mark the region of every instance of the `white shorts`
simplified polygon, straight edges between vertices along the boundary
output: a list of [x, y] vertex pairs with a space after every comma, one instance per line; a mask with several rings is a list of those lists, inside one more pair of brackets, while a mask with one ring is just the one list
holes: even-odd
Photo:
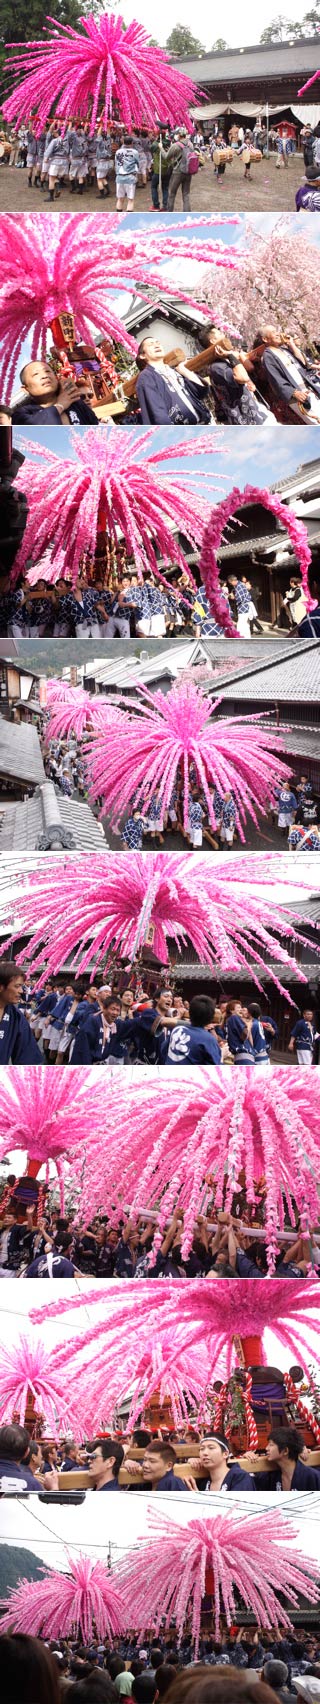
[[151, 622], [150, 618], [143, 618], [137, 622], [136, 627], [136, 631], [138, 635], [149, 636], [151, 632]]
[[136, 629], [138, 635], [164, 637], [166, 632], [165, 619], [163, 614], [160, 612], [148, 618], [144, 618], [138, 621]]
[[137, 179], [128, 177], [126, 178], [116, 178], [116, 191], [117, 199], [123, 199], [127, 196], [129, 200], [134, 200]]
[[307, 1048], [303, 1048], [297, 1047], [297, 1058], [298, 1064], [304, 1066], [311, 1067], [312, 1063], [312, 1053], [311, 1049]]
[[194, 829], [189, 829], [190, 837], [192, 846], [194, 849], [198, 848], [202, 846], [202, 827]]
[[8, 623], [8, 636], [20, 639], [23, 637], [28, 636], [28, 630], [27, 625], [25, 622], [21, 625], [13, 620]]
[[163, 614], [160, 612], [151, 616], [150, 631], [151, 635], [161, 637], [165, 636], [166, 631], [165, 618]]
[[278, 817], [278, 828], [288, 828], [288, 830], [292, 826], [293, 818], [293, 812], [289, 815], [284, 813], [283, 811], [280, 811]]
[[63, 1054], [66, 1053], [70, 1043], [70, 1028], [66, 1027], [60, 1034], [60, 1038], [58, 1051]]
[[69, 174], [69, 181], [83, 181], [88, 173], [88, 163], [79, 161], [75, 163], [70, 165]]
[[237, 622], [237, 626], [238, 632], [240, 636], [246, 639], [250, 639], [251, 635], [249, 621], [249, 612], [243, 612], [238, 614]]
[[58, 1027], [52, 1024], [47, 1034], [48, 1039], [49, 1043], [49, 1047], [50, 1051], [58, 1051], [60, 1044], [62, 1032]]
[[40, 1018], [36, 1017], [34, 1021], [33, 1026], [35, 1028], [36, 1038], [38, 1041], [42, 1036], [46, 1040], [49, 1032], [50, 1022], [48, 1026], [48, 1017]]
[[84, 637], [101, 637], [101, 630], [98, 621], [94, 620], [90, 622], [75, 623], [76, 636], [81, 638]]
[[220, 835], [221, 841], [231, 845], [233, 844], [234, 832], [234, 827], [226, 828], [222, 823], [220, 831]]
[[113, 171], [113, 158], [108, 158], [110, 159], [101, 160], [95, 167], [97, 181], [104, 182]]
[[61, 162], [60, 164], [56, 161], [49, 160], [46, 167], [43, 165], [42, 172], [47, 171], [50, 179], [56, 179], [58, 180], [68, 176], [68, 165], [67, 160], [65, 163]]

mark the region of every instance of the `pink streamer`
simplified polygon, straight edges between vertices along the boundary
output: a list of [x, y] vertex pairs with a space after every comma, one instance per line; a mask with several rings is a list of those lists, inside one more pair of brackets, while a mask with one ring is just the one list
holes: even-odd
[[227, 635], [234, 638], [238, 636], [236, 627], [231, 618], [221, 591], [217, 557], [224, 530], [228, 522], [238, 510], [247, 505], [260, 504], [275, 516], [287, 530], [300, 568], [302, 583], [308, 609], [313, 607], [308, 584], [308, 568], [312, 559], [308, 541], [307, 529], [303, 523], [298, 521], [290, 508], [283, 504], [279, 497], [268, 490], [247, 485], [242, 492], [235, 487], [231, 493], [213, 509], [203, 542], [200, 564], [200, 573], [205, 585], [212, 613]]
[[37, 107], [37, 125], [39, 129], [58, 107], [59, 116], [67, 121], [71, 114], [87, 119], [91, 115], [90, 129], [93, 134], [98, 106], [105, 125], [114, 117], [127, 127], [145, 125], [156, 126], [160, 123], [181, 124], [192, 130], [189, 108], [202, 91], [175, 66], [173, 67], [160, 47], [152, 43], [142, 26], [134, 20], [125, 26], [122, 18], [108, 13], [97, 18], [93, 15], [80, 18], [81, 32], [47, 17], [53, 27], [47, 40], [10, 45], [8, 69], [13, 73], [14, 90], [2, 105], [5, 118], [19, 123]]

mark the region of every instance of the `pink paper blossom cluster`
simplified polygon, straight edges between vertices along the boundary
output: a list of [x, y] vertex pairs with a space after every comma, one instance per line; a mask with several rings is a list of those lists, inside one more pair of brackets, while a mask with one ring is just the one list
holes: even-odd
[[148, 818], [148, 809], [155, 793], [160, 806], [162, 819], [169, 806], [175, 784], [181, 776], [183, 787], [184, 829], [188, 832], [193, 773], [204, 794], [212, 827], [217, 826], [212, 789], [216, 786], [220, 794], [232, 790], [237, 810], [237, 826], [241, 840], [245, 841], [244, 824], [248, 815], [257, 823], [257, 810], [266, 813], [274, 797], [274, 787], [290, 777], [290, 769], [277, 755], [285, 739], [281, 731], [267, 729], [261, 716], [225, 718], [216, 716], [221, 700], [210, 701], [192, 681], [179, 680], [167, 695], [142, 688], [133, 701], [125, 697], [125, 713], [121, 712], [110, 736], [98, 733], [89, 750], [87, 760], [92, 800], [102, 799], [103, 812], [107, 809], [115, 828], [119, 828], [119, 820], [134, 801]]
[[270, 1530], [264, 1516], [255, 1514], [243, 1521], [233, 1513], [195, 1519], [182, 1526], [160, 1512], [150, 1511], [150, 1536], [140, 1538], [136, 1549], [119, 1563], [119, 1579], [127, 1623], [142, 1635], [151, 1625], [156, 1634], [170, 1627], [174, 1618], [179, 1642], [187, 1625], [192, 1634], [195, 1661], [198, 1656], [203, 1600], [208, 1593], [214, 1599], [215, 1638], [219, 1637], [221, 1617], [230, 1626], [236, 1615], [238, 1593], [247, 1610], [251, 1610], [259, 1626], [291, 1629], [290, 1617], [281, 1600], [283, 1595], [293, 1609], [298, 1608], [301, 1594], [317, 1605], [319, 1598], [320, 1570], [314, 1567], [313, 1559], [292, 1548], [292, 1538], [298, 1536], [290, 1523], [274, 1510]]
[[73, 732], [79, 741], [85, 732], [99, 733], [103, 741], [113, 729], [114, 738], [119, 719], [119, 713], [111, 703], [109, 698], [101, 694], [95, 697], [79, 685], [73, 689], [59, 679], [50, 678], [47, 683], [47, 701], [48, 721], [45, 732], [46, 738], [54, 740], [64, 737]]
[[76, 1561], [67, 1555], [68, 1572], [60, 1573], [53, 1569], [48, 1575], [43, 1568], [43, 1580], [31, 1581], [22, 1579], [0, 1606], [6, 1611], [1, 1618], [1, 1632], [27, 1633], [48, 1640], [73, 1636], [81, 1637], [84, 1645], [88, 1645], [93, 1637], [113, 1639], [121, 1632], [123, 1624], [123, 1613], [120, 1593], [114, 1577], [102, 1562], [96, 1562], [82, 1554]]
[[317, 1184], [320, 1140], [320, 1082], [303, 1069], [289, 1074], [286, 1067], [275, 1067], [270, 1076], [257, 1075], [254, 1068], [238, 1074], [237, 1086], [233, 1075], [199, 1068], [191, 1085], [187, 1074], [164, 1074], [159, 1098], [158, 1080], [140, 1082], [138, 1103], [135, 1084], [123, 1084], [123, 1072], [114, 1080], [105, 1113], [103, 1143], [98, 1142], [94, 1124], [72, 1151], [72, 1176], [81, 1189], [79, 1211], [82, 1222], [89, 1223], [97, 1211], [103, 1212], [115, 1223], [119, 1223], [125, 1205], [133, 1218], [143, 1210], [158, 1213], [151, 1265], [162, 1242], [165, 1226], [173, 1211], [181, 1208], [184, 1214], [182, 1254], [185, 1259], [190, 1252], [197, 1214], [205, 1213], [214, 1193], [214, 1209], [230, 1211], [240, 1178], [250, 1204], [258, 1203], [257, 1184], [263, 1176], [265, 1183], [265, 1230], [269, 1269], [272, 1273], [286, 1211], [294, 1228], [297, 1210], [304, 1232], [317, 1222], [319, 1199]]
[[[66, 855], [50, 859], [50, 871], [25, 867], [22, 875], [18, 868], [0, 882], [0, 920], [12, 926], [12, 938], [23, 935], [29, 936], [29, 943], [18, 955], [18, 962], [39, 973], [39, 988], [49, 976], [57, 974], [70, 955], [78, 972], [89, 970], [93, 976], [96, 966], [120, 960], [132, 964], [148, 941], [159, 963], [168, 964], [173, 950], [179, 954], [186, 943], [192, 943], [201, 964], [218, 965], [224, 972], [248, 970], [259, 988], [259, 973], [268, 954], [270, 976], [277, 987], [282, 988], [275, 969], [275, 962], [292, 967], [292, 957], [283, 943], [284, 930], [290, 944], [308, 943], [302, 931], [298, 908], [279, 906], [275, 894], [279, 881], [278, 855], [252, 854], [230, 859], [227, 867], [222, 856], [180, 854], [106, 853], [95, 857]], [[282, 885], [293, 880], [291, 862], [283, 860]], [[310, 873], [299, 871], [299, 887], [310, 889]], [[265, 890], [263, 897], [253, 894], [253, 885], [263, 881]], [[295, 977], [303, 983], [307, 977], [295, 961]], [[292, 1004], [288, 988], [281, 989]]]
[[87, 1130], [95, 1129], [98, 1140], [103, 1137], [105, 1111], [103, 1089], [93, 1068], [84, 1068], [80, 1074], [71, 1074], [66, 1066], [49, 1073], [46, 1066], [20, 1066], [19, 1071], [9, 1066], [0, 1078], [0, 1160], [10, 1151], [19, 1150], [27, 1153], [29, 1159], [46, 1165], [48, 1182], [50, 1159], [55, 1161], [59, 1184], [61, 1212], [64, 1212], [64, 1160], [72, 1150], [73, 1145], [85, 1144]]
[[[30, 359], [47, 356], [48, 330], [54, 318], [67, 311], [73, 313], [77, 338], [92, 343], [92, 326], [134, 353], [137, 345], [114, 308], [114, 297], [136, 289], [147, 300], [154, 289], [188, 302], [193, 301], [170, 277], [170, 261], [192, 259], [202, 264], [232, 269], [238, 265], [237, 250], [212, 237], [195, 239], [197, 228], [230, 222], [230, 215], [197, 215], [180, 220], [171, 227], [152, 223], [152, 228], [136, 231], [123, 229], [124, 214], [108, 214], [107, 241], [105, 215], [100, 213], [75, 215], [57, 211], [53, 220], [51, 213], [2, 214], [0, 229], [0, 292], [1, 338], [0, 384], [6, 401], [10, 402], [12, 385], [25, 340], [31, 336]], [[202, 313], [212, 322], [212, 312], [204, 308]]]
[[320, 69], [318, 69], [311, 78], [307, 80], [307, 82], [298, 90], [298, 95], [301, 96], [306, 92], [306, 90], [312, 86], [320, 76]]
[[48, 1073], [45, 1066], [20, 1066], [18, 1074], [14, 1067], [8, 1067], [0, 1076], [0, 1159], [10, 1150], [28, 1150], [29, 1157], [43, 1163], [67, 1153], [78, 1140], [84, 1137], [93, 1117], [101, 1129], [104, 1102], [102, 1091], [93, 1068], [82, 1068], [81, 1075], [71, 1078], [67, 1067], [61, 1067], [56, 1071]]
[[[144, 569], [151, 569], [156, 578], [165, 579], [164, 570], [159, 569], [158, 552], [165, 565], [175, 562], [188, 576], [191, 589], [197, 590], [177, 533], [183, 532], [195, 549], [201, 545], [210, 510], [209, 495], [202, 496], [200, 489], [200, 471], [180, 477], [168, 467], [162, 472], [162, 463], [186, 455], [186, 446], [178, 441], [174, 449], [155, 451], [153, 429], [138, 434], [130, 428], [120, 430], [110, 424], [106, 427], [89, 429], [83, 434], [71, 433], [73, 459], [58, 455], [44, 446], [21, 440], [28, 453], [15, 482], [27, 496], [29, 509], [23, 540], [15, 560], [12, 578], [13, 584], [29, 562], [42, 564], [44, 551], [52, 556], [53, 578], [59, 579], [62, 552], [65, 572], [76, 582], [83, 555], [94, 552], [99, 532], [103, 533], [113, 546], [121, 534], [140, 580]], [[215, 430], [187, 441], [188, 455], [196, 457], [212, 451], [218, 454], [222, 446]], [[209, 492], [215, 480], [209, 477]]]
[[141, 25], [134, 20], [125, 26], [122, 18], [109, 12], [97, 17], [92, 14], [81, 18], [81, 32], [48, 17], [48, 23], [52, 25], [48, 40], [15, 44], [11, 47], [8, 69], [14, 73], [14, 90], [2, 105], [5, 117], [18, 123], [36, 108], [38, 130], [58, 107], [60, 117], [67, 121], [73, 113], [86, 120], [90, 117], [90, 132], [94, 131], [98, 116], [106, 126], [111, 118], [116, 119], [127, 127], [145, 125], [156, 127], [159, 123], [182, 124], [191, 130], [190, 107], [202, 91], [176, 67], [172, 67], [162, 49], [152, 42]]
[[48, 584], [56, 584], [57, 580], [61, 578], [68, 578], [68, 573], [66, 565], [66, 560], [63, 551], [54, 552], [53, 557], [49, 548], [38, 563], [27, 570], [26, 575], [26, 582], [32, 587], [38, 584], [39, 579], [43, 579]]
[[30, 1394], [33, 1399], [35, 1414], [45, 1414], [46, 1421], [55, 1438], [61, 1433], [61, 1428], [71, 1427], [72, 1431], [77, 1422], [77, 1410], [76, 1393], [70, 1393], [64, 1376], [55, 1369], [52, 1357], [40, 1340], [30, 1341], [24, 1334], [15, 1346], [2, 1345], [0, 1356], [0, 1421], [2, 1425], [11, 1422], [15, 1416], [20, 1424], [24, 1425]]
[[163, 1278], [159, 1285], [148, 1279], [142, 1285], [127, 1279], [124, 1298], [122, 1283], [111, 1281], [103, 1295], [100, 1289], [84, 1289], [71, 1296], [59, 1297], [44, 1307], [31, 1309], [30, 1319], [46, 1328], [46, 1321], [85, 1308], [87, 1319], [77, 1335], [59, 1343], [50, 1356], [52, 1378], [67, 1373], [70, 1402], [76, 1397], [76, 1437], [83, 1436], [115, 1421], [120, 1404], [133, 1392], [128, 1423], [128, 1431], [159, 1388], [168, 1393], [176, 1416], [184, 1417], [186, 1401], [193, 1405], [196, 1392], [200, 1410], [205, 1411], [209, 1386], [213, 1378], [227, 1379], [238, 1361], [237, 1340], [259, 1335], [262, 1340], [261, 1358], [267, 1359], [263, 1336], [268, 1328], [308, 1375], [308, 1360], [319, 1361], [320, 1299], [318, 1281], [266, 1279], [224, 1279], [217, 1282], [209, 1278], [188, 1282]]
[[247, 505], [259, 504], [271, 512], [287, 530], [300, 568], [302, 583], [306, 598], [307, 608], [313, 607], [308, 584], [308, 569], [311, 559], [307, 530], [304, 524], [297, 519], [290, 508], [283, 504], [279, 497], [268, 490], [248, 485], [241, 491], [235, 487], [227, 497], [214, 508], [204, 537], [200, 562], [200, 573], [204, 583], [213, 616], [229, 637], [237, 637], [237, 629], [231, 617], [221, 590], [217, 557], [225, 527], [237, 511]]
[[291, 1630], [290, 1616], [281, 1601], [283, 1595], [292, 1609], [297, 1609], [302, 1594], [313, 1604], [318, 1604], [320, 1572], [313, 1559], [291, 1545], [297, 1534], [291, 1522], [274, 1513], [270, 1533], [261, 1514], [241, 1522], [235, 1513], [195, 1519], [183, 1525], [151, 1509], [148, 1513], [149, 1532], [119, 1562], [112, 1575], [101, 1562], [95, 1563], [83, 1555], [75, 1562], [67, 1556], [68, 1573], [43, 1572], [43, 1582], [20, 1581], [1, 1605], [5, 1612], [1, 1622], [3, 1632], [27, 1633], [51, 1639], [77, 1633], [87, 1645], [94, 1633], [111, 1639], [126, 1628], [141, 1634], [152, 1627], [155, 1634], [175, 1620], [179, 1639], [190, 1622], [196, 1660], [198, 1653], [203, 1601], [206, 1595], [214, 1595], [215, 1633], [218, 1638], [222, 1615], [230, 1626], [236, 1612], [236, 1592], [263, 1627]]

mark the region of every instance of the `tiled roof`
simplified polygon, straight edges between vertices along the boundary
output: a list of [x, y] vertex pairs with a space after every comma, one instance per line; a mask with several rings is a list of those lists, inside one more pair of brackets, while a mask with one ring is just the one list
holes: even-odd
[[88, 804], [84, 802], [66, 798], [57, 793], [52, 783], [46, 782], [44, 786], [38, 789], [32, 797], [23, 803], [16, 803], [5, 810], [0, 828], [0, 854], [12, 851], [20, 853], [41, 850], [46, 851], [64, 849], [99, 853], [107, 847], [104, 836]]
[[[290, 552], [290, 545], [286, 546], [284, 534], [275, 529], [273, 533], [255, 537], [246, 532], [245, 538], [241, 538], [238, 542], [232, 542], [227, 545], [223, 545], [218, 549], [217, 554], [219, 561], [229, 560], [253, 552], [279, 551], [283, 544]], [[309, 520], [309, 532], [312, 537], [312, 545], [316, 544], [320, 538], [320, 524], [313, 520]]]
[[[283, 731], [284, 749], [286, 753], [302, 758], [320, 759], [319, 728], [316, 726], [312, 727], [296, 725]], [[280, 732], [282, 732], [282, 728], [280, 724]]]
[[243, 48], [228, 48], [199, 55], [183, 55], [178, 61], [176, 56], [170, 55], [170, 62], [176, 65], [196, 82], [200, 82], [203, 89], [210, 83], [223, 85], [229, 81], [233, 84], [259, 78], [277, 77], [281, 80], [288, 76], [294, 78], [298, 76], [302, 83], [319, 68], [319, 47], [317, 38], [301, 38], [297, 40], [262, 43], [247, 45]]
[[38, 734], [36, 728], [29, 724], [9, 722], [0, 716], [0, 775], [9, 777], [18, 782], [23, 782], [27, 785], [40, 785], [45, 781], [45, 776]]
[[[136, 656], [136, 642], [129, 643], [129, 647], [119, 644], [112, 655], [103, 659], [97, 658], [88, 664], [87, 675], [103, 688], [108, 686], [120, 690], [137, 682], [150, 684], [166, 673], [172, 678], [178, 677], [181, 671], [203, 662], [220, 663], [218, 674], [214, 668], [212, 679], [213, 687], [228, 674], [233, 662], [235, 673], [249, 665], [248, 644], [240, 639], [229, 641], [223, 636], [212, 639], [204, 637], [197, 640], [193, 637], [175, 638], [163, 642], [153, 649], [153, 644], [142, 643], [140, 656]], [[280, 647], [284, 642], [278, 636], [256, 636], [250, 652], [250, 662], [263, 659], [267, 662], [269, 658], [278, 657]]]
[[[270, 663], [264, 659], [263, 664], [248, 663], [248, 669], [240, 676], [238, 670], [234, 682], [229, 677], [223, 688], [223, 699], [245, 699], [278, 700], [291, 702], [295, 700], [301, 703], [320, 702], [320, 645], [318, 640], [300, 641], [293, 635], [286, 647], [285, 652], [271, 659]], [[217, 678], [213, 685], [217, 686]]]

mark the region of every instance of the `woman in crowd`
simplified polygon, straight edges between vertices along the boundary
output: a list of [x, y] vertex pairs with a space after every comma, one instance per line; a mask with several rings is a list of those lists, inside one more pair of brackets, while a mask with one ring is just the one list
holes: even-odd
[[61, 1693], [58, 1667], [47, 1645], [41, 1640], [22, 1634], [17, 1635], [11, 1634], [0, 1637], [0, 1655], [5, 1704], [25, 1704], [61, 1704]]

